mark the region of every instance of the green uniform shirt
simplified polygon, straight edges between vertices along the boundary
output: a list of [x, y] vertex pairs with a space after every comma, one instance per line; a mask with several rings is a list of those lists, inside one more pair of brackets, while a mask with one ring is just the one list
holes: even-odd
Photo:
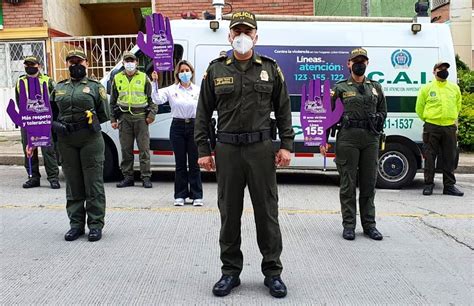
[[[151, 97], [152, 91], [152, 86], [150, 81], [147, 76], [146, 80], [147, 80], [145, 84], [145, 93], [147, 97], [147, 101], [150, 112], [149, 111], [148, 117], [154, 119], [156, 115], [158, 109], [157, 105], [153, 103], [153, 101]], [[115, 105], [117, 105], [117, 101], [119, 96], [119, 93], [116, 85], [113, 81], [110, 97], [110, 105], [112, 110]], [[115, 118], [113, 112], [111, 112], [111, 122], [116, 122], [117, 118]], [[130, 82], [133, 78], [133, 74], [132, 76], [127, 75], [123, 71], [118, 73], [124, 73], [127, 77]]]
[[441, 126], [447, 126], [455, 124], [455, 122], [461, 109], [461, 102], [462, 98], [459, 86], [454, 83], [449, 81], [441, 82], [437, 80], [433, 80], [432, 82], [425, 85], [419, 91], [416, 103], [416, 113], [421, 120], [429, 123]]
[[106, 91], [100, 82], [86, 77], [78, 81], [67, 79], [59, 82], [56, 86], [51, 96], [51, 102], [54, 120], [70, 123], [76, 123], [85, 122], [86, 118], [85, 110], [94, 110], [101, 124], [109, 120], [109, 111]]
[[346, 117], [351, 120], [368, 120], [368, 113], [382, 113], [386, 119], [387, 109], [386, 100], [381, 86], [378, 82], [364, 78], [363, 83], [357, 83], [351, 78], [337, 82], [331, 94], [332, 104], [334, 109], [335, 101], [339, 97], [344, 106], [344, 110], [342, 118]]
[[273, 110], [277, 124], [282, 149], [292, 150], [294, 135], [291, 122], [291, 107], [286, 85], [280, 69], [274, 60], [254, 53], [246, 70], [242, 71], [242, 67], [233, 56], [229, 57], [221, 57], [211, 62], [202, 81], [196, 116], [195, 133], [195, 139], [200, 157], [211, 155], [208, 137], [210, 121], [214, 110], [218, 111], [218, 119], [217, 128], [219, 132], [232, 133], [242, 133], [262, 131], [270, 129], [270, 114]]

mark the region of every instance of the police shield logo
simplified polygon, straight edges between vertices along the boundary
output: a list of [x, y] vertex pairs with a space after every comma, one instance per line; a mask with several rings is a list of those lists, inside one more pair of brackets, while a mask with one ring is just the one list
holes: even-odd
[[436, 92], [435, 91], [431, 91], [430, 94], [431, 97], [435, 97], [436, 96]]
[[410, 53], [407, 50], [403, 49], [398, 49], [393, 52], [391, 56], [391, 60], [392, 66], [396, 69], [405, 69], [409, 68], [412, 62], [412, 57]]
[[260, 79], [263, 81], [267, 81], [269, 80], [269, 76], [267, 71], [263, 70], [262, 70], [260, 75]]

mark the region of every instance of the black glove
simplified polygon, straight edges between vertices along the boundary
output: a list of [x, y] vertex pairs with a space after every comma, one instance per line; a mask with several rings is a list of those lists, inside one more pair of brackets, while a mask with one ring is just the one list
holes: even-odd
[[67, 125], [61, 122], [57, 121], [53, 121], [52, 124], [52, 130], [57, 134], [62, 136], [66, 136], [70, 134], [70, 132]]

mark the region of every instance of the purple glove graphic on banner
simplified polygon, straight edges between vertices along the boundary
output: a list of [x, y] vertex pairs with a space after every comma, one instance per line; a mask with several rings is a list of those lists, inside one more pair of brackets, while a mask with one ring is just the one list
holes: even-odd
[[306, 84], [303, 85], [301, 91], [301, 104], [300, 121], [302, 126], [305, 146], [317, 146], [326, 144], [326, 134], [328, 129], [340, 120], [343, 113], [343, 103], [337, 98], [334, 111], [331, 106], [330, 83], [327, 79], [324, 83], [324, 91], [322, 96], [321, 91], [321, 80], [310, 80], [308, 93], [307, 95]]
[[29, 148], [49, 146], [51, 145], [51, 130], [52, 116], [47, 82], [44, 82], [42, 88], [38, 78], [27, 77], [27, 88], [25, 88], [25, 83], [21, 81], [19, 84], [19, 112], [17, 112], [14, 99], [10, 99], [9, 103], [7, 107], [7, 112], [13, 122], [17, 125], [26, 130], [27, 136], [27, 144]]
[[164, 18], [160, 13], [153, 13], [152, 15], [146, 17], [146, 42], [145, 39], [145, 34], [141, 32], [138, 33], [137, 40], [137, 44], [144, 54], [153, 59], [154, 66], [154, 70], [158, 72], [163, 71], [171, 71], [174, 69], [173, 64], [173, 55], [174, 47], [169, 18], [168, 17]]

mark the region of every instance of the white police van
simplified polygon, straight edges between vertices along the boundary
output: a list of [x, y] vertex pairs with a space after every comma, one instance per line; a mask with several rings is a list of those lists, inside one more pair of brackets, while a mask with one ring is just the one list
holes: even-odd
[[[399, 22], [343, 22], [289, 21], [260, 21], [257, 15], [258, 25], [257, 52], [276, 59], [283, 71], [291, 98], [293, 122], [293, 127], [296, 134], [293, 158], [290, 165], [291, 169], [323, 169], [324, 163], [318, 147], [308, 147], [303, 145], [303, 137], [300, 121], [300, 87], [312, 79], [330, 80], [332, 84], [349, 76], [346, 64], [349, 51], [357, 47], [366, 48], [370, 59], [366, 75], [382, 84], [387, 100], [389, 114], [385, 123], [386, 143], [385, 150], [380, 152], [378, 171], [378, 188], [401, 188], [411, 182], [417, 170], [424, 166], [421, 151], [422, 123], [415, 114], [415, 105], [418, 89], [433, 78], [432, 70], [435, 63], [441, 60], [448, 61], [455, 67], [455, 56], [449, 26], [442, 24]], [[182, 58], [194, 64], [196, 71], [196, 82], [199, 86], [203, 75], [210, 61], [219, 56], [220, 52], [230, 50], [228, 39], [228, 29], [229, 21], [219, 20], [219, 29], [215, 30], [210, 29], [210, 21], [202, 20], [171, 20], [171, 26], [175, 47], [175, 63]], [[171, 119], [169, 106], [161, 106], [155, 122], [150, 125], [151, 162], [153, 166], [166, 167], [174, 167], [174, 158], [169, 138], [169, 130]], [[106, 146], [105, 177], [110, 177], [117, 173], [121, 157], [118, 131], [112, 129], [109, 122], [102, 125]], [[149, 75], [153, 69], [149, 59], [136, 47], [132, 50], [140, 59], [140, 63]], [[169, 85], [173, 82], [172, 72], [161, 73], [160, 88]], [[110, 78], [122, 68], [120, 63], [102, 83], [110, 90]], [[334, 153], [330, 153], [326, 165], [328, 170], [335, 170]], [[455, 69], [451, 69], [450, 80], [456, 81]], [[335, 139], [331, 136], [330, 143], [334, 143]], [[335, 152], [333, 146], [329, 152]], [[138, 155], [136, 161], [138, 166]]]

